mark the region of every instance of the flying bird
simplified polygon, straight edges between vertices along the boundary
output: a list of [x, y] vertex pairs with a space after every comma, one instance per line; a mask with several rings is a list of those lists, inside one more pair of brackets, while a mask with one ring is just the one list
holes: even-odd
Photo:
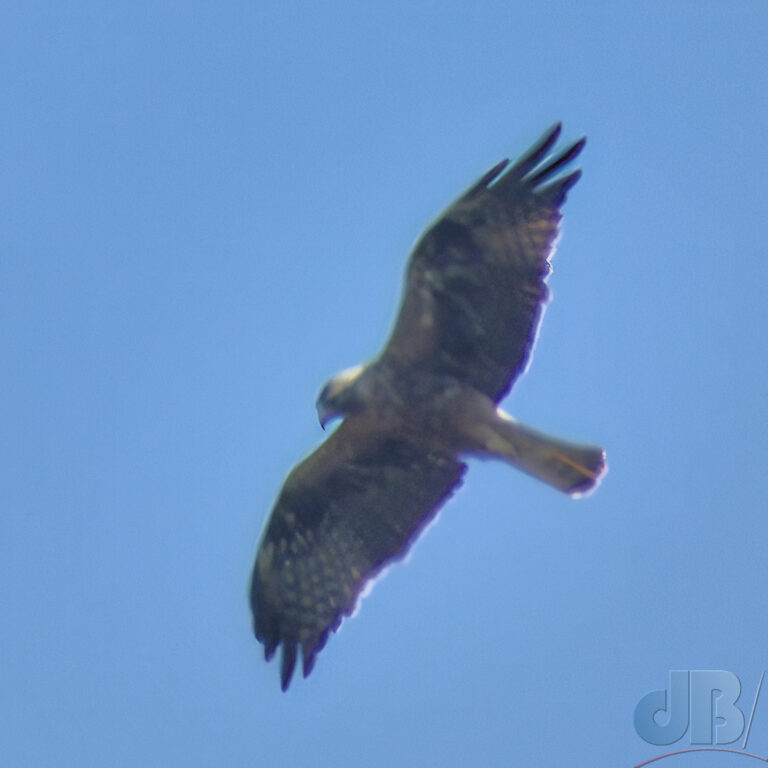
[[546, 282], [561, 220], [560, 208], [582, 171], [563, 172], [585, 147], [583, 138], [554, 156], [550, 154], [561, 132], [558, 123], [510, 168], [508, 159], [494, 166], [456, 200], [420, 238], [408, 262], [403, 298], [392, 334], [380, 354], [370, 362], [335, 375], [320, 391], [316, 406], [322, 427], [338, 416], [344, 421], [314, 452], [290, 471], [261, 536], [249, 591], [256, 638], [264, 644], [267, 661], [282, 644], [281, 686], [287, 690], [301, 649], [304, 677], [312, 671], [317, 655], [345, 616], [352, 615], [364, 587], [388, 564], [402, 558], [422, 531], [461, 483], [469, 456], [500, 458], [558, 490], [576, 496], [595, 488], [606, 468], [605, 453], [600, 447], [569, 442], [535, 431], [504, 413], [498, 406], [529, 361], [548, 292]]

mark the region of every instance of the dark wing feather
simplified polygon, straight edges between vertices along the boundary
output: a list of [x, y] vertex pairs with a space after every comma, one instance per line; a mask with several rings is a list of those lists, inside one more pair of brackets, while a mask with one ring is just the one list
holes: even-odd
[[450, 456], [429, 453], [399, 437], [383, 438], [372, 442], [355, 438], [356, 426], [345, 421], [328, 440], [290, 474], [283, 487], [261, 539], [251, 585], [251, 599], [256, 637], [265, 644], [265, 656], [269, 661], [279, 644], [283, 645], [281, 679], [283, 690], [287, 688], [301, 646], [304, 676], [308, 675], [330, 632], [337, 629], [343, 617], [352, 614], [362, 589], [386, 565], [402, 556], [460, 481], [465, 466]]
[[509, 390], [517, 376], [526, 368], [548, 293], [546, 279], [550, 271], [549, 260], [557, 238], [561, 206], [570, 187], [579, 179], [580, 170], [558, 178], [554, 176], [578, 155], [586, 142], [582, 139], [554, 157], [547, 158], [560, 133], [559, 123], [505, 173], [506, 160], [493, 168], [459, 198], [422, 237], [409, 261], [404, 297], [394, 330], [382, 355], [431, 373], [453, 376], [468, 383], [498, 402]]

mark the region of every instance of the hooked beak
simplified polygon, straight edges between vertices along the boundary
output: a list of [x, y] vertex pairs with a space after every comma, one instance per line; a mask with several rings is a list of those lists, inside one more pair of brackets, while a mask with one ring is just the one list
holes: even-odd
[[318, 419], [321, 427], [325, 432], [327, 423], [330, 421], [338, 414], [333, 411], [324, 404], [318, 401], [317, 406]]

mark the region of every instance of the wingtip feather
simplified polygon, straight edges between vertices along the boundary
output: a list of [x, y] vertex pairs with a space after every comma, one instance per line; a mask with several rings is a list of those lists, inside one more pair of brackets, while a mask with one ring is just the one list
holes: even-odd
[[484, 190], [502, 173], [509, 163], [509, 159], [505, 158], [490, 169], [473, 184], [460, 196], [459, 200], [465, 200]]
[[537, 194], [552, 205], [557, 206], [561, 205], [564, 201], [568, 192], [578, 181], [582, 175], [582, 171], [578, 169], [571, 173], [555, 181], [543, 188], [537, 189]]
[[518, 180], [524, 177], [534, 169], [544, 158], [557, 141], [562, 130], [562, 122], [557, 122], [526, 152], [504, 176], [504, 180], [510, 179], [514, 179]]
[[584, 137], [567, 148], [544, 167], [537, 171], [526, 179], [527, 183], [534, 187], [551, 177], [559, 170], [576, 158], [582, 151], [586, 143], [586, 137]]
[[273, 657], [275, 653], [278, 646], [277, 642], [265, 644], [264, 651], [264, 656], [266, 661], [269, 662]]
[[306, 678], [310, 675], [315, 665], [316, 659], [316, 652], [311, 652], [308, 654], [304, 654], [303, 661], [303, 670], [302, 668], [303, 677]]
[[281, 689], [285, 692], [288, 688], [294, 671], [296, 659], [296, 647], [295, 643], [289, 642], [283, 642], [283, 651], [281, 671]]

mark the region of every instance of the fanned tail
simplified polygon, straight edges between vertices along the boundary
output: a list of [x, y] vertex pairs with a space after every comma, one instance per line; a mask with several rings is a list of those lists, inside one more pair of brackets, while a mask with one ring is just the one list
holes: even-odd
[[493, 427], [494, 433], [487, 445], [488, 450], [528, 474], [563, 492], [576, 496], [588, 493], [598, 485], [607, 468], [605, 451], [601, 447], [570, 442], [544, 434], [524, 425], [505, 415], [500, 414]]

